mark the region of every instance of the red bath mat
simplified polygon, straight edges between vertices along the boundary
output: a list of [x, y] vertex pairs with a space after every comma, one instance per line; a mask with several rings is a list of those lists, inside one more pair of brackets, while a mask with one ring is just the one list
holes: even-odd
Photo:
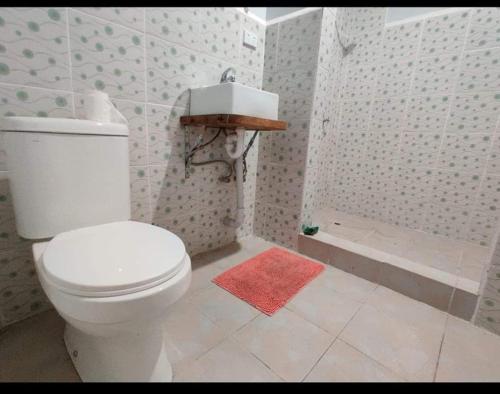
[[286, 304], [291, 297], [297, 294], [299, 290], [323, 271], [325, 266], [279, 248], [272, 248], [224, 272], [213, 279], [214, 283], [255, 307], [266, 314], [271, 315]]

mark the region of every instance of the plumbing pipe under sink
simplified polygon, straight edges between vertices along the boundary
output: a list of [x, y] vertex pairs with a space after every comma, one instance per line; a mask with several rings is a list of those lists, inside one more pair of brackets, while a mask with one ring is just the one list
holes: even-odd
[[243, 156], [244, 148], [245, 128], [236, 128], [234, 134], [229, 134], [226, 139], [225, 147], [228, 154], [231, 158], [236, 160], [235, 163], [236, 180], [237, 190], [237, 209], [236, 218], [226, 217], [222, 220], [224, 224], [235, 228], [241, 226], [244, 220], [243, 188]]

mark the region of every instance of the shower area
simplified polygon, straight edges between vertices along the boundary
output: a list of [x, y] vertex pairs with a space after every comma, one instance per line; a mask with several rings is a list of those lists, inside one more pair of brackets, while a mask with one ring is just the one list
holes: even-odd
[[[280, 118], [289, 121], [289, 131], [260, 136], [254, 228], [256, 234], [432, 305], [455, 315], [478, 323], [495, 332], [500, 332], [499, 297], [500, 248], [495, 251], [500, 221], [500, 143], [498, 139], [500, 106], [500, 10], [496, 8], [447, 8], [430, 10], [422, 14], [398, 17], [397, 9], [377, 7], [319, 9], [267, 26], [263, 88], [280, 94]], [[319, 226], [319, 233], [311, 237], [299, 234], [303, 224]]]

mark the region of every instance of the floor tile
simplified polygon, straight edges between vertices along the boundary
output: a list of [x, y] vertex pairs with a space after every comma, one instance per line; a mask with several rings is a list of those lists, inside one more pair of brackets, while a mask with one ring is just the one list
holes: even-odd
[[435, 381], [500, 381], [500, 337], [461, 319], [450, 316], [447, 325]]
[[446, 317], [446, 313], [424, 303], [405, 296], [383, 286], [379, 286], [367, 301], [368, 304], [383, 312], [403, 321], [410, 325], [430, 332], [438, 336], [442, 336], [445, 328]]
[[212, 285], [211, 280], [218, 275], [224, 271], [219, 267], [212, 261], [203, 260], [196, 255], [192, 260], [192, 270], [191, 283], [187, 293], [187, 295], [192, 295], [199, 291], [208, 287]]
[[261, 313], [252, 306], [225, 290], [215, 285], [199, 292], [188, 301], [196, 306], [198, 310], [227, 332], [232, 332], [241, 327]]
[[0, 333], [0, 381], [80, 381], [79, 377], [67, 352], [63, 339], [65, 321], [53, 310], [49, 310], [34, 317], [9, 326]]
[[226, 330], [220, 327], [215, 324], [198, 310], [194, 305], [182, 301], [175, 304], [169, 311], [166, 319], [163, 324], [165, 334], [166, 344], [169, 359], [172, 364], [188, 359], [196, 357], [222, 341], [226, 336]]
[[373, 360], [341, 340], [336, 340], [306, 378], [305, 382], [399, 382], [404, 380], [387, 368]]
[[363, 302], [370, 296], [377, 286], [377, 284], [348, 273], [333, 267], [329, 270], [325, 270], [323, 274], [318, 277], [316, 283], [320, 284], [325, 287], [340, 293], [351, 299], [359, 302]]
[[244, 349], [232, 340], [227, 339], [204, 354], [195, 361], [183, 364], [174, 369], [174, 381], [209, 382], [268, 382], [281, 381], [281, 379], [259, 360]]
[[287, 381], [301, 381], [321, 356], [333, 340], [333, 336], [285, 308], [269, 317], [262, 314], [241, 330], [233, 334], [234, 339], [249, 351], [260, 359], [282, 378]]
[[370, 305], [364, 305], [343, 331], [340, 338], [363, 353], [410, 381], [432, 381], [436, 366], [442, 337], [432, 333], [427, 330], [423, 330], [409, 324], [403, 320], [383, 312]]
[[[328, 332], [334, 336], [338, 335], [348, 322], [359, 309], [362, 304], [349, 298], [334, 290], [329, 286], [325, 286], [314, 280], [299, 292], [286, 306], [290, 310], [294, 312]], [[325, 271], [320, 276], [325, 275]]]

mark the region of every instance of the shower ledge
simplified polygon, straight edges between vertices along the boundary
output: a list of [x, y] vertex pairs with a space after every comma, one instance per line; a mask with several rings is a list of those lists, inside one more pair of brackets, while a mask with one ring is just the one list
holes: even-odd
[[479, 291], [479, 282], [452, 274], [387, 252], [321, 231], [312, 236], [299, 234], [298, 243], [298, 252], [365, 279], [379, 284], [440, 309], [467, 320], [471, 319], [477, 302]]

